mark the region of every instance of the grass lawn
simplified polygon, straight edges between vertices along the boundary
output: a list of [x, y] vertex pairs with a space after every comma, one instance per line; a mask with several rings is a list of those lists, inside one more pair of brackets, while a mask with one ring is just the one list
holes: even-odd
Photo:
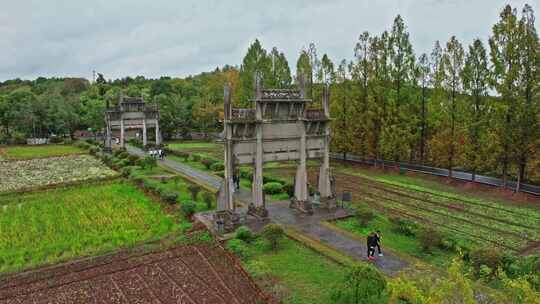
[[43, 158], [76, 154], [82, 154], [87, 152], [82, 149], [71, 145], [52, 144], [47, 145], [29, 146], [5, 146], [0, 149], [0, 157], [11, 160], [22, 160], [36, 158]]
[[430, 253], [423, 252], [420, 242], [413, 236], [408, 236], [395, 232], [392, 225], [389, 221], [387, 217], [377, 213], [374, 219], [365, 227], [360, 226], [357, 219], [352, 217], [332, 223], [337, 227], [352, 233], [363, 239], [365, 239], [370, 232], [380, 230], [382, 235], [382, 249], [384, 253], [385, 248], [390, 248], [392, 251], [412, 256], [428, 263], [439, 267], [446, 268], [452, 260], [454, 254], [437, 249], [435, 249]]
[[[187, 201], [193, 201], [192, 195], [188, 188], [191, 184], [191, 183], [182, 177], [177, 175], [163, 180], [157, 176], [171, 175], [175, 174], [168, 171], [161, 167], [157, 166], [156, 167], [143, 169], [141, 168], [136, 168], [132, 174], [144, 176], [150, 178], [150, 182], [155, 184], [160, 189], [178, 194], [177, 202], [179, 203]], [[211, 208], [209, 209], [203, 197], [203, 193], [207, 190], [201, 189], [201, 191], [199, 192], [195, 201], [196, 205], [196, 212], [211, 210], [217, 206], [214, 198]]]
[[278, 282], [266, 282], [269, 288], [276, 289], [286, 288], [284, 292], [285, 296], [284, 302], [292, 304], [321, 304], [332, 303], [331, 297], [332, 291], [342, 287], [345, 273], [345, 269], [341, 266], [295, 241], [288, 239], [282, 240], [280, 249], [276, 252], [265, 250], [263, 246], [257, 245], [257, 243], [249, 245], [251, 256], [248, 260], [244, 262], [246, 268], [256, 276], [255, 269], [257, 266], [264, 265], [266, 275]]
[[167, 144], [171, 149], [180, 150], [185, 150], [204, 149], [216, 149], [220, 148], [221, 145], [215, 143], [207, 142], [198, 142], [186, 141], [188, 142], [183, 142], [171, 143]]
[[153, 201], [133, 185], [127, 182], [107, 183], [64, 188], [24, 194], [9, 194], [0, 197], [0, 272], [10, 272], [45, 264], [50, 264], [77, 257], [105, 253], [120, 247], [131, 247], [143, 241], [156, 240], [172, 234], [178, 234], [191, 225], [178, 217], [165, 213], [160, 205]]

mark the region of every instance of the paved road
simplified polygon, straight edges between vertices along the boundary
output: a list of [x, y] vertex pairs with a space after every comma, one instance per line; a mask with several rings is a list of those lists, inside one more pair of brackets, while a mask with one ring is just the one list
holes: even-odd
[[[395, 166], [399, 165], [401, 168], [412, 171], [439, 176], [448, 177], [449, 171], [446, 169], [421, 165], [412, 163], [402, 162], [384, 161], [385, 166]], [[481, 175], [475, 175], [475, 182], [487, 185], [499, 187], [503, 184], [502, 180], [499, 178]], [[540, 186], [523, 183], [522, 182], [520, 191], [531, 194], [540, 196]], [[375, 161], [372, 159], [364, 159], [356, 155], [347, 153], [346, 160], [348, 161], [373, 165]], [[453, 170], [453, 178], [468, 181], [472, 181], [472, 174], [468, 172]], [[331, 153], [331, 159], [344, 160], [344, 157], [342, 153]], [[516, 181], [507, 181], [507, 187], [512, 190], [515, 190], [517, 185]]]
[[[271, 201], [267, 199], [267, 208], [269, 212], [270, 219], [274, 222], [291, 227], [310, 238], [318, 241], [334, 249], [359, 260], [366, 260], [367, 248], [365, 242], [334, 230], [327, 227], [322, 224], [327, 220], [341, 216], [348, 212], [341, 208], [334, 212], [330, 212], [318, 209], [313, 215], [307, 215], [290, 208], [287, 201]], [[158, 161], [163, 165], [184, 175], [189, 176], [213, 188], [218, 189], [222, 179], [165, 157], [165, 159]], [[390, 252], [385, 252], [385, 256], [377, 259], [374, 263], [377, 268], [389, 275], [395, 275], [409, 266], [409, 263], [403, 259]], [[235, 193], [237, 199], [246, 203], [250, 201], [251, 195], [249, 191], [241, 188], [240, 191]], [[127, 152], [141, 156], [145, 155], [144, 151], [138, 148], [127, 146]]]

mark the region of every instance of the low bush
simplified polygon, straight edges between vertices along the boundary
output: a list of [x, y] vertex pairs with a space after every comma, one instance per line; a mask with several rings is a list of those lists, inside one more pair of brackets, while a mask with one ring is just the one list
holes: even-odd
[[253, 239], [253, 234], [251, 230], [246, 226], [239, 226], [241, 227], [237, 228], [235, 234], [235, 238], [236, 238], [248, 243]]
[[130, 164], [135, 164], [140, 158], [139, 156], [135, 155], [129, 155], [127, 159], [132, 163]]
[[414, 236], [418, 227], [416, 223], [412, 221], [402, 217], [394, 216], [390, 216], [389, 219], [393, 226], [394, 231], [407, 236]]
[[92, 155], [96, 155], [98, 153], [99, 149], [96, 147], [92, 147], [89, 149], [89, 153]]
[[271, 176], [264, 175], [263, 178], [263, 183], [280, 183], [282, 185], [286, 184], [286, 182], [278, 178]]
[[193, 153], [192, 155], [191, 153], [192, 160], [198, 162], [201, 160], [201, 156], [198, 154]]
[[253, 178], [253, 174], [251, 170], [246, 168], [241, 168], [239, 171], [239, 173], [240, 177], [245, 179], [252, 180]]
[[191, 184], [188, 186], [188, 190], [190, 191], [192, 198], [193, 201], [196, 201], [197, 199], [198, 194], [201, 190], [201, 187], [195, 184]]
[[119, 150], [114, 150], [113, 153], [114, 156], [117, 157], [122, 153], [125, 152], [121, 149], [117, 149]]
[[132, 169], [132, 167], [128, 166], [123, 168], [120, 171], [121, 175], [126, 178], [130, 176]]
[[283, 189], [283, 185], [280, 183], [275, 182], [272, 182], [264, 184], [263, 189], [264, 193], [267, 194], [277, 194], [282, 193]]
[[216, 175], [223, 178], [225, 177], [224, 171], [218, 171], [220, 172], [215, 172]]
[[61, 143], [63, 142], [63, 138], [60, 136], [50, 136], [48, 140], [49, 140], [49, 143], [53, 143], [56, 144]]
[[145, 169], [147, 168], [152, 169], [157, 166], [157, 160], [152, 157], [148, 156], [143, 159], [143, 164], [142, 168]]
[[131, 164], [129, 160], [125, 159], [121, 159], [118, 163], [118, 166], [122, 168], [128, 166], [132, 165]]
[[500, 249], [489, 247], [481, 247], [483, 248], [478, 248], [471, 251], [469, 256], [470, 258], [470, 262], [478, 275], [481, 269], [481, 266], [485, 266], [492, 270], [494, 274], [498, 267], [502, 266], [503, 262], [503, 254]]
[[204, 165], [206, 169], [210, 170], [212, 165], [215, 163], [216, 163], [216, 161], [209, 158], [203, 158], [200, 162]]
[[127, 152], [123, 152], [119, 153], [117, 157], [121, 158], [122, 159], [126, 159], [131, 155]]
[[170, 191], [164, 191], [160, 193], [160, 195], [162, 199], [170, 204], [175, 204], [177, 201], [178, 195], [176, 192]]
[[437, 247], [440, 247], [442, 242], [442, 236], [440, 232], [435, 229], [431, 227], [426, 227], [419, 229], [416, 234], [418, 240], [419, 240], [423, 250], [428, 252]]
[[249, 249], [245, 242], [239, 239], [232, 239], [227, 242], [227, 246], [228, 250], [236, 256], [241, 259], [244, 260], [249, 259], [250, 255]]
[[359, 225], [363, 227], [367, 227], [367, 226], [374, 218], [375, 217], [373, 211], [366, 205], [362, 205], [355, 209], [355, 216], [358, 221]]
[[189, 218], [195, 213], [196, 209], [196, 203], [192, 201], [183, 201], [181, 204], [181, 210], [185, 217]]
[[283, 192], [287, 193], [287, 194], [289, 197], [290, 198], [294, 197], [295, 188], [293, 183], [288, 183], [290, 182], [286, 183], [283, 186]]
[[183, 159], [185, 161], [187, 161], [189, 159], [190, 155], [188, 152], [175, 152], [174, 156], [175, 155], [176, 155]]
[[214, 199], [214, 194], [213, 194], [210, 192], [204, 192], [203, 195], [203, 199], [206, 204], [208, 210], [212, 209], [212, 203]]
[[384, 294], [387, 284], [385, 277], [381, 273], [381, 272], [371, 265], [362, 263], [358, 263], [349, 268], [345, 276], [345, 284], [347, 288], [336, 290], [332, 296], [332, 300], [337, 303], [383, 303], [382, 298]]
[[222, 171], [224, 170], [224, 164], [221, 162], [216, 162], [214, 163], [210, 166], [210, 169], [215, 172]]
[[285, 233], [283, 228], [280, 225], [276, 224], [269, 224], [265, 226], [261, 232], [261, 236], [268, 241], [272, 250], [277, 250], [279, 245], [280, 240], [284, 237]]

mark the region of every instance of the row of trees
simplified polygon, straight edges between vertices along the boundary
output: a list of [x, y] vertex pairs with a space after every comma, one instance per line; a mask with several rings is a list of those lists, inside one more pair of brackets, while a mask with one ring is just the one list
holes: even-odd
[[[487, 45], [479, 38], [466, 47], [454, 36], [446, 43], [436, 41], [430, 54], [415, 54], [407, 28], [401, 16], [396, 17], [391, 28], [377, 36], [365, 31], [360, 35], [355, 47], [353, 60], [342, 60], [336, 67], [325, 53], [320, 59], [314, 44], [301, 51], [296, 65], [297, 75], [305, 74], [308, 81], [307, 95], [315, 100], [320, 100], [324, 84], [332, 86], [331, 107], [335, 118], [333, 132], [333, 150], [343, 152], [353, 152], [367, 158], [415, 162], [449, 168], [451, 177], [456, 168], [473, 171], [473, 180], [477, 172], [502, 176], [505, 186], [510, 175], [519, 181], [540, 179], [539, 101], [540, 63], [539, 41], [532, 7], [526, 4], [520, 14], [510, 6], [503, 8], [498, 22], [494, 25]], [[249, 99], [254, 71], [261, 72], [267, 83], [276, 84], [267, 63], [269, 58], [256, 40], [248, 51], [240, 71], [240, 77], [245, 89], [242, 100]], [[279, 79], [290, 79], [289, 68], [279, 70], [286, 76]], [[275, 85], [279, 87], [288, 86], [288, 81]]]
[[[398, 15], [390, 29], [377, 35], [366, 32], [361, 34], [355, 46], [353, 59], [334, 63], [325, 53], [320, 57], [314, 43], [301, 51], [296, 62], [296, 74], [307, 76], [307, 95], [314, 100], [321, 100], [323, 85], [332, 86], [331, 107], [333, 118], [333, 151], [353, 152], [367, 158], [409, 161], [446, 167], [451, 171], [457, 168], [503, 177], [505, 183], [509, 176], [516, 179], [540, 182], [539, 89], [540, 49], [532, 7], [526, 5], [520, 13], [510, 6], [504, 8], [497, 23], [493, 26], [488, 45], [476, 38], [469, 46], [463, 46], [455, 36], [445, 43], [436, 41], [430, 54], [415, 55], [405, 23]], [[230, 83], [237, 106], [249, 106], [248, 102], [253, 96], [253, 79], [256, 72], [262, 73], [265, 87], [288, 88], [294, 84], [291, 69], [285, 55], [275, 47], [268, 53], [257, 39], [249, 48], [240, 67], [228, 66], [184, 79], [165, 77], [158, 79], [146, 79], [142, 76], [105, 81], [102, 76], [93, 85], [83, 79], [51, 79], [39, 78], [33, 81], [10, 80], [0, 84], [0, 141], [15, 137], [42, 136], [49, 134], [71, 134], [78, 129], [102, 129], [105, 103], [116, 103], [121, 90], [127, 95], [144, 97], [148, 102], [159, 104], [162, 119], [161, 126], [165, 138], [194, 131], [220, 131], [219, 116], [222, 111], [223, 84]]]

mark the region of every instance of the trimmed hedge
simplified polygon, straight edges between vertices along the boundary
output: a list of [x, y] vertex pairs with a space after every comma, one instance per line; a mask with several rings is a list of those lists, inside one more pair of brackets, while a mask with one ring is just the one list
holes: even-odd
[[214, 163], [210, 166], [210, 169], [215, 172], [223, 171], [224, 169], [224, 164], [221, 162], [216, 162]]
[[275, 182], [270, 182], [265, 184], [264, 183], [263, 190], [265, 194], [277, 194], [282, 193], [283, 189], [283, 185], [281, 183]]

